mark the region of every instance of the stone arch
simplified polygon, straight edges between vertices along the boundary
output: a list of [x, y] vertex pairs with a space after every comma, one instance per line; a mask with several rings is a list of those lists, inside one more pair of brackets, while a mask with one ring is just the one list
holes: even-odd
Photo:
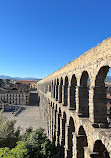
[[51, 82], [51, 97], [55, 96], [54, 95], [54, 91], [53, 80]]
[[[111, 68], [111, 60], [109, 59], [110, 60], [105, 59], [99, 63], [97, 63], [95, 70], [94, 76], [97, 76], [98, 74], [98, 73], [102, 67], [109, 66], [107, 67]], [[95, 85], [94, 82], [93, 84]]]
[[57, 105], [56, 103], [55, 109], [57, 112]]
[[101, 67], [97, 75], [96, 76], [95, 80], [94, 95], [94, 122], [97, 123], [105, 123], [107, 122], [106, 117], [107, 112], [106, 99], [106, 91], [105, 84], [104, 82], [106, 77], [109, 70], [109, 66], [104, 66], [102, 67]]
[[[45, 110], [46, 108], [45, 112], [46, 110], [45, 118], [44, 118], [46, 122], [46, 126], [47, 124], [46, 128], [47, 126], [47, 133], [49, 137], [49, 125], [50, 117], [48, 117], [50, 114], [49, 109], [50, 111], [50, 101], [48, 97], [46, 100], [46, 106]], [[47, 116], [47, 114], [48, 114], [48, 115]]]
[[67, 106], [68, 104], [68, 88], [69, 82], [68, 81], [68, 77], [66, 75], [64, 85], [64, 104], [62, 105]]
[[56, 89], [56, 95], [55, 98], [56, 96], [56, 101], [58, 101], [58, 91], [59, 79], [57, 77]]
[[72, 117], [70, 117], [68, 129], [68, 149], [67, 156], [68, 158], [72, 158], [73, 154], [73, 132], [75, 132], [75, 126], [74, 121]]
[[52, 102], [49, 104], [49, 129], [48, 134], [49, 132], [49, 136], [51, 139], [51, 128], [52, 128], [51, 124], [52, 118], [51, 114]]
[[61, 112], [61, 108], [59, 108], [59, 112], [57, 118], [58, 118], [57, 121], [58, 128], [57, 129], [57, 146], [61, 145], [60, 144], [60, 122]]
[[56, 141], [56, 137], [57, 127], [57, 104], [55, 105], [54, 116], [54, 140], [53, 138], [54, 145]]
[[59, 85], [59, 79], [57, 77], [57, 81], [56, 85]]
[[52, 107], [54, 110], [54, 104], [53, 102]]
[[84, 158], [84, 147], [87, 147], [88, 145], [86, 133], [83, 127], [84, 126], [80, 126], [78, 133], [77, 140], [77, 158]]
[[48, 137], [50, 133], [50, 101], [48, 97], [48, 117], [49, 115], [48, 120], [49, 118], [48, 122], [49, 120], [48, 125]]
[[66, 130], [65, 132], [66, 128], [66, 121], [67, 117], [66, 116], [66, 112], [63, 112], [62, 123], [62, 133], [61, 146], [61, 157], [64, 158], [65, 156], [65, 146], [64, 148], [65, 144], [65, 136]]
[[52, 132], [51, 130], [52, 134], [52, 142], [54, 138], [54, 114], [55, 116], [54, 109], [54, 104], [53, 102], [51, 112], [52, 118], [51, 122], [52, 121], [51, 123], [52, 127]]
[[81, 76], [80, 82], [79, 93], [79, 116], [85, 117], [89, 117], [89, 87], [88, 82], [89, 76], [87, 71], [83, 71], [82, 75]]
[[52, 86], [53, 84], [53, 79], [52, 81]]
[[102, 142], [101, 140], [96, 140], [94, 144], [94, 146], [93, 150], [94, 154], [90, 155], [94, 158], [110, 158], [109, 154], [105, 146]]
[[54, 90], [53, 95], [54, 99], [56, 94], [56, 92], [55, 94], [56, 88], [56, 79], [54, 79], [53, 92]]
[[76, 99], [75, 94], [76, 96], [76, 91], [77, 81], [75, 75], [73, 75], [71, 81], [70, 94], [70, 107], [68, 107], [75, 110], [76, 108]]
[[86, 135], [86, 133], [83, 126], [81, 125], [79, 128], [78, 135]]
[[60, 81], [59, 94], [59, 103], [62, 103], [62, 92], [63, 82], [63, 78], [61, 77]]

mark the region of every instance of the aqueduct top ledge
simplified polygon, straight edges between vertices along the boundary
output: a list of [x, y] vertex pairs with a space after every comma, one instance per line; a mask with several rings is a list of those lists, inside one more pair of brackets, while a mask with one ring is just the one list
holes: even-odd
[[60, 69], [50, 75], [38, 82], [38, 84], [41, 83], [48, 81], [53, 78], [61, 75], [62, 74], [67, 72], [67, 73], [71, 71], [75, 71], [75, 70], [84, 68], [86, 66], [91, 65], [102, 59], [102, 58], [111, 57], [111, 37], [109, 37], [109, 38], [105, 40], [101, 43], [91, 49], [83, 54], [79, 57], [73, 60], [69, 63]]

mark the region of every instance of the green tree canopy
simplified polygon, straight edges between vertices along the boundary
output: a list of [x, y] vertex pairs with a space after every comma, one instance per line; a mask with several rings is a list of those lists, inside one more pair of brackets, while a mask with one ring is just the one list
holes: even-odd
[[14, 120], [7, 120], [6, 117], [3, 116], [2, 112], [0, 112], [0, 148], [7, 147], [11, 148], [15, 147], [17, 141], [19, 140], [20, 136], [20, 128], [18, 127], [16, 131], [14, 128], [14, 126], [16, 121]]
[[2, 114], [2, 112], [0, 112], [0, 158], [52, 158], [59, 152], [58, 148], [54, 146], [48, 138], [43, 129], [42, 128], [38, 129], [35, 131], [33, 131], [31, 127], [27, 129], [26, 130], [25, 134], [21, 135], [21, 138], [20, 136], [20, 132], [19, 127], [15, 132], [14, 128], [15, 120], [7, 120]]
[[10, 84], [11, 79], [10, 81], [10, 79], [5, 79], [5, 83], [8, 84]]
[[0, 79], [0, 87], [2, 87], [5, 83], [3, 79]]
[[11, 90], [16, 90], [18, 89], [13, 87], [11, 88], [9, 89]]
[[7, 148], [0, 148], [0, 158], [29, 158], [29, 156], [27, 154], [27, 150], [25, 146], [25, 143], [20, 141], [19, 143], [18, 141], [16, 147], [10, 150], [10, 149], [6, 147]]
[[53, 158], [55, 154], [56, 155], [59, 151], [58, 148], [53, 145], [49, 139], [48, 139], [46, 134], [44, 133], [44, 129], [41, 128], [36, 130], [37, 131], [32, 131], [30, 127], [28, 131], [27, 129], [27, 132], [22, 136], [21, 140], [24, 142], [26, 142], [26, 147], [28, 150], [28, 152], [29, 158]]

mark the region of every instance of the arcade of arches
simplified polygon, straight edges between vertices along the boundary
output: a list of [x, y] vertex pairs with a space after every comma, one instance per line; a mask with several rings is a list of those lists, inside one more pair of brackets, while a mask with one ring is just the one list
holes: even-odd
[[106, 90], [104, 82], [108, 72], [111, 67], [111, 38], [108, 38], [98, 45], [82, 55], [54, 73], [45, 78], [37, 83], [37, 87], [40, 100], [40, 106], [43, 116], [45, 122], [47, 126], [47, 134], [50, 139], [55, 145], [60, 146], [60, 157], [63, 158], [111, 158], [111, 128], [109, 128], [106, 117], [107, 113], [106, 100]]

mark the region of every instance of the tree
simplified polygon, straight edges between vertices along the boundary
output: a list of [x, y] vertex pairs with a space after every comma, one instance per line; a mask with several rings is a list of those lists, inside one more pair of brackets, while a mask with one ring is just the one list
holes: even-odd
[[8, 84], [10, 84], [11, 79], [10, 81], [10, 79], [5, 79], [5, 83]]
[[53, 158], [58, 152], [59, 151], [58, 148], [53, 145], [47, 137], [45, 133], [44, 134], [44, 129], [40, 128], [41, 129], [37, 129], [36, 131], [27, 130], [27, 132], [22, 136], [21, 140], [26, 143], [26, 147], [28, 150], [28, 152], [29, 158]]
[[18, 89], [13, 87], [11, 88], [9, 89], [11, 90], [16, 90]]
[[27, 151], [26, 146], [24, 142], [20, 141], [18, 143], [17, 141], [17, 146], [16, 147], [12, 149], [10, 153], [15, 157], [13, 158], [29, 158], [28, 153], [28, 149]]
[[18, 141], [16, 147], [10, 150], [10, 149], [6, 147], [7, 148], [0, 148], [0, 158], [2, 157], [3, 158], [29, 158], [29, 156], [27, 154], [27, 150], [25, 146], [25, 143], [20, 141], [19, 143]]
[[0, 79], [0, 86], [1, 88], [4, 84], [4, 80], [2, 79]]
[[9, 155], [10, 149], [6, 147], [7, 148], [0, 148], [0, 158], [3, 157], [4, 158], [5, 157], [6, 158], [6, 155]]
[[33, 131], [31, 127], [27, 128], [25, 134], [21, 135], [21, 138], [20, 136], [20, 132], [19, 127], [15, 132], [14, 128], [15, 120], [10, 120], [12, 121], [7, 120], [3, 115], [1, 111], [0, 114], [0, 151], [0, 158], [52, 158], [59, 152], [58, 148], [53, 145], [50, 140], [49, 140], [44, 132], [44, 129], [41, 128], [36, 130], [37, 131]]
[[2, 148], [7, 147], [12, 148], [16, 146], [16, 142], [19, 140], [20, 136], [20, 128], [19, 126], [16, 131], [14, 128], [14, 126], [16, 121], [14, 120], [7, 120], [6, 117], [3, 116], [2, 112], [0, 112], [0, 148]]

